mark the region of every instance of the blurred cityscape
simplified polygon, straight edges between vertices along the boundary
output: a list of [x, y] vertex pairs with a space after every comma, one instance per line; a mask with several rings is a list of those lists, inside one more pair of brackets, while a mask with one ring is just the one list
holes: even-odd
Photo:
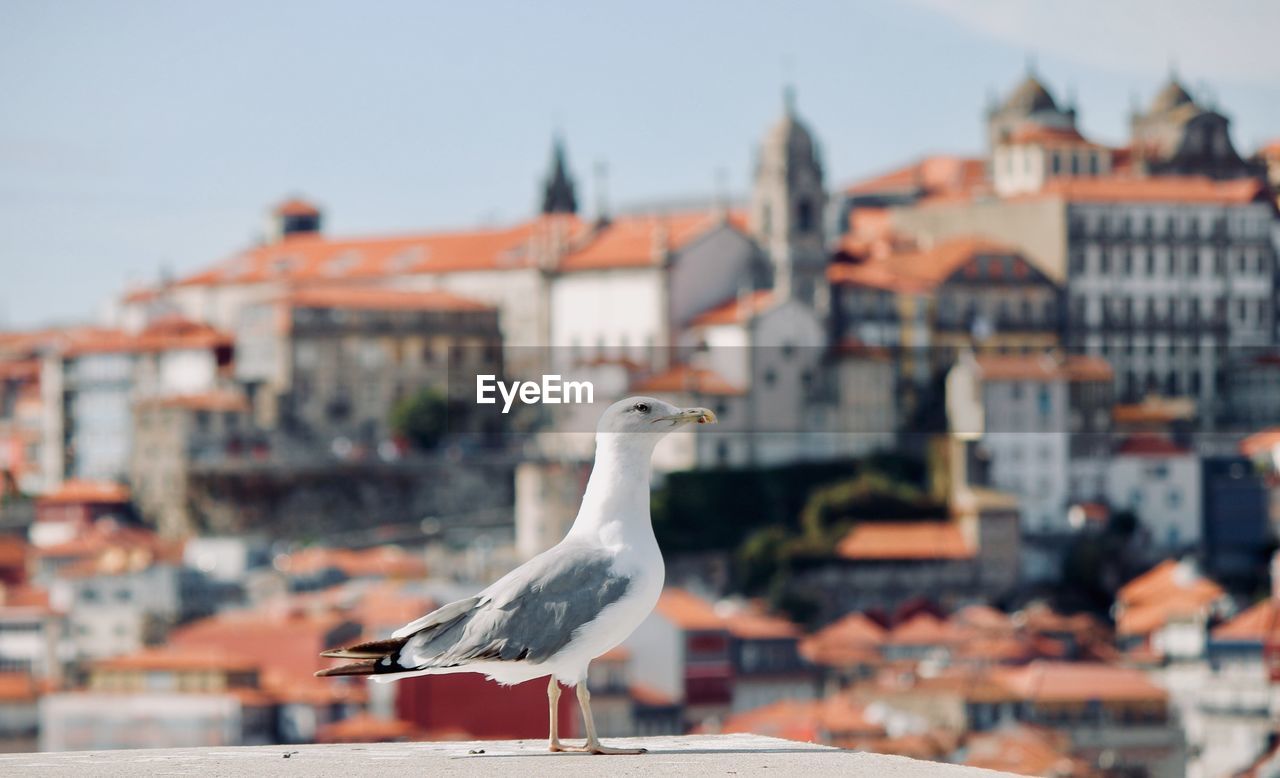
[[[984, 108], [987, 147], [981, 156], [924, 156], [862, 181], [829, 181], [819, 138], [789, 89], [772, 126], [761, 128], [751, 192], [693, 204], [681, 197], [637, 211], [583, 208], [566, 139], [554, 138], [535, 213], [519, 223], [407, 235], [331, 235], [322, 208], [298, 195], [271, 207], [265, 239], [201, 270], [129, 290], [101, 321], [0, 334], [0, 747], [8, 751], [546, 736], [545, 688], [538, 682], [505, 689], [468, 673], [382, 685], [313, 677], [326, 647], [381, 637], [438, 605], [471, 592], [559, 540], [573, 519], [591, 461], [591, 434], [574, 409], [523, 409], [504, 424], [473, 412], [476, 373], [535, 379], [548, 367], [595, 384], [599, 402], [639, 393], [716, 410], [719, 427], [664, 440], [655, 456], [654, 525], [667, 560], [668, 586], [654, 614], [627, 642], [594, 662], [590, 682], [602, 736], [747, 732], [1046, 776], [1268, 776], [1280, 766], [1280, 580], [1270, 575], [1280, 516], [1280, 143], [1237, 150], [1227, 112], [1171, 74], [1134, 110], [1125, 146], [1091, 142], [1046, 77], [1029, 68]], [[576, 702], [563, 696], [560, 733], [580, 732]]]

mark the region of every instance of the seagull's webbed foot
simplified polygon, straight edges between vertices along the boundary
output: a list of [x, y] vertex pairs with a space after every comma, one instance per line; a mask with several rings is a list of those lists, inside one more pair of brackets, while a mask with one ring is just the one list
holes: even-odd
[[643, 748], [620, 748], [605, 746], [599, 743], [585, 745], [584, 750], [594, 755], [638, 755], [647, 753], [647, 749]]
[[572, 752], [584, 752], [588, 749], [584, 746], [580, 746], [564, 744], [558, 741], [549, 743], [549, 751], [558, 753], [563, 752], [567, 753]]

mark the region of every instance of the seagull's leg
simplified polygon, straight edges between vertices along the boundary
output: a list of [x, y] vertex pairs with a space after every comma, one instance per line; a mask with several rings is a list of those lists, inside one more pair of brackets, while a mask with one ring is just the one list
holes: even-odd
[[647, 749], [641, 748], [613, 748], [602, 745], [598, 739], [590, 706], [590, 694], [585, 679], [577, 684], [576, 689], [577, 695], [582, 712], [587, 735], [585, 750], [592, 754], [633, 755], [646, 753]]
[[584, 751], [584, 747], [574, 746], [568, 746], [561, 744], [558, 735], [558, 703], [561, 693], [558, 681], [553, 675], [549, 677], [548, 693], [549, 707], [549, 750], [553, 752], [572, 751]]

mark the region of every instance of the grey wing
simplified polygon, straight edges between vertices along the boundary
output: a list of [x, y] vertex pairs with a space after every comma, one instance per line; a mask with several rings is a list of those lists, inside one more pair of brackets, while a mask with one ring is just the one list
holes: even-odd
[[544, 661], [569, 643], [577, 630], [595, 618], [603, 610], [623, 597], [631, 584], [630, 578], [614, 572], [612, 557], [599, 547], [563, 543], [517, 568], [480, 594], [479, 601], [462, 617], [442, 628], [429, 629], [408, 638], [396, 659], [401, 668], [425, 669], [456, 666], [478, 661]]

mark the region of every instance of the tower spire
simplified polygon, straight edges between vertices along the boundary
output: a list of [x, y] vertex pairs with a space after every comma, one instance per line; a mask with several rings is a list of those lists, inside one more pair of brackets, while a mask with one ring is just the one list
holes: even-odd
[[578, 208], [574, 181], [568, 171], [567, 158], [563, 136], [557, 131], [553, 137], [550, 171], [544, 181], [541, 210], [542, 214], [563, 213], [576, 213]]

